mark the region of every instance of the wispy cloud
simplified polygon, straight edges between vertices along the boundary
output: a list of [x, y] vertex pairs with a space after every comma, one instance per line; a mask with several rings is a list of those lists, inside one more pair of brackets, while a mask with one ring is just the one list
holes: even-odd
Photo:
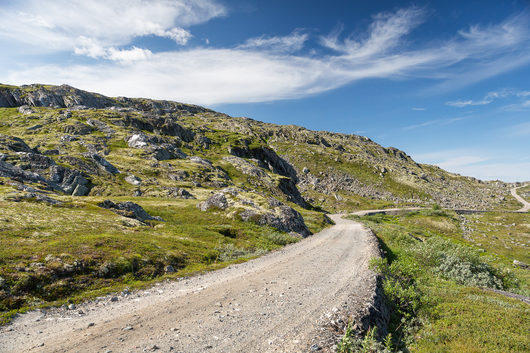
[[237, 47], [240, 49], [247, 49], [258, 50], [260, 49], [274, 51], [272, 52], [292, 53], [301, 50], [309, 37], [308, 33], [303, 33], [299, 30], [296, 30], [288, 36], [274, 36], [270, 37], [266, 36], [262, 36], [248, 39], [244, 44]]
[[416, 111], [426, 111], [426, 108], [420, 107], [414, 107], [412, 108], [411, 109], [411, 110]]
[[485, 105], [489, 104], [493, 101], [489, 100], [482, 100], [478, 101], [468, 100], [458, 100], [454, 101], [450, 101], [446, 102], [446, 105], [456, 107], [461, 107], [472, 106]]
[[526, 161], [507, 161], [502, 158], [495, 158], [491, 155], [486, 155], [477, 151], [457, 149], [426, 153], [412, 154], [412, 157], [419, 162], [437, 165], [446, 170], [466, 176], [472, 176], [484, 180], [495, 180], [499, 179], [508, 182], [522, 181], [521, 176], [527, 175], [530, 180], [530, 162]]
[[420, 123], [406, 126], [401, 129], [406, 131], [424, 127], [431, 126], [445, 126], [463, 120], [471, 118], [473, 116], [465, 116], [461, 117], [449, 118], [442, 119], [438, 119], [430, 120]]
[[[483, 99], [479, 100], [475, 100], [467, 99], [469, 100], [460, 99], [446, 102], [445, 104], [453, 107], [462, 108], [469, 106], [478, 105], [485, 105], [489, 104], [498, 99], [515, 98], [520, 100], [517, 104], [512, 104], [505, 106], [505, 110], [518, 110], [530, 107], [530, 100], [526, 100], [525, 98], [530, 96], [530, 91], [526, 91], [506, 88], [502, 88], [495, 91], [489, 92], [485, 95]], [[522, 102], [520, 99], [523, 98]]]
[[415, 7], [376, 15], [365, 34], [343, 38], [340, 30], [319, 39], [326, 50], [306, 55], [296, 54], [308, 39], [307, 34], [296, 31], [287, 36], [250, 38], [244, 45], [226, 48], [192, 48], [152, 54], [147, 48], [130, 47], [132, 39], [139, 36], [152, 35], [170, 38], [181, 44], [185, 43], [191, 34], [186, 27], [226, 14], [225, 8], [212, 0], [150, 1], [107, 1], [75, 2], [63, 0], [45, 1], [32, 0], [16, 2], [10, 7], [0, 5], [0, 38], [22, 39], [41, 47], [44, 42], [56, 50], [68, 50], [100, 59], [95, 64], [73, 65], [44, 65], [21, 69], [16, 66], [0, 73], [0, 81], [16, 84], [35, 82], [65, 83], [110, 95], [145, 96], [204, 104], [258, 102], [297, 98], [315, 94], [368, 78], [425, 77], [449, 82], [465, 71], [472, 72], [477, 65], [485, 68], [494, 64], [506, 70], [515, 67], [506, 61], [513, 57], [521, 59], [516, 66], [530, 62], [530, 22], [526, 16], [516, 16], [496, 25], [485, 27], [474, 26], [460, 32], [452, 39], [433, 45], [428, 44], [411, 46], [406, 36], [426, 19], [425, 11]]

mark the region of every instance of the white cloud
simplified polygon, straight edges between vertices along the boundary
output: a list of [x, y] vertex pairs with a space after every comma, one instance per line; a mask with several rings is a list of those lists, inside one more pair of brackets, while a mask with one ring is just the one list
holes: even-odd
[[152, 0], [148, 1], [138, 0], [93, 0], [89, 1], [69, 0], [24, 0], [0, 5], [0, 37], [28, 45], [40, 53], [44, 51], [73, 50], [91, 56], [99, 57], [98, 48], [107, 48], [129, 44], [134, 37], [151, 35], [168, 38], [179, 44], [186, 44], [191, 35], [184, 27], [208, 21], [211, 18], [224, 15], [226, 11], [224, 7], [212, 0]]
[[489, 100], [482, 100], [478, 101], [468, 100], [457, 100], [455, 101], [450, 101], [446, 102], [446, 105], [450, 106], [459, 107], [473, 106], [490, 104], [493, 101]]
[[340, 42], [339, 37], [343, 29], [340, 28], [329, 35], [321, 38], [321, 42], [324, 46], [346, 55], [350, 59], [372, 58], [385, 53], [401, 44], [405, 35], [409, 33], [419, 24], [424, 20], [424, 11], [418, 8], [413, 7], [406, 9], [401, 9], [393, 13], [382, 13], [374, 16], [373, 21], [365, 38], [360, 40], [350, 37]]
[[149, 59], [152, 55], [151, 50], [139, 48], [134, 46], [130, 49], [119, 49], [112, 47], [106, 48], [96, 43], [96, 42], [89, 38], [82, 37], [79, 41], [79, 46], [74, 48], [74, 53], [78, 55], [84, 55], [95, 59], [100, 58], [116, 61], [126, 62]]
[[[111, 95], [143, 96], [184, 101], [199, 104], [258, 102], [297, 98], [319, 93], [367, 78], [426, 77], [451, 81], [463, 70], [471, 70], [478, 62], [487, 66], [493, 63], [502, 66], [502, 60], [508, 56], [527, 57], [518, 64], [530, 63], [530, 31], [528, 18], [520, 16], [487, 28], [474, 27], [445, 42], [411, 49], [405, 36], [424, 20], [425, 13], [416, 7], [375, 16], [366, 35], [341, 39], [340, 31], [320, 39], [323, 45], [333, 50], [334, 54], [318, 55], [318, 51], [309, 55], [293, 54], [307, 39], [306, 35], [296, 31], [286, 37], [264, 37], [250, 39], [244, 46], [223, 49], [203, 48], [154, 53], [138, 48], [123, 49], [135, 35], [166, 35], [164, 31], [172, 31], [176, 23], [183, 26], [201, 22], [224, 13], [224, 9], [210, 1], [153, 1], [148, 8], [138, 0], [126, 6], [117, 1], [105, 8], [102, 1], [78, 2], [57, 0], [49, 4], [54, 9], [61, 4], [68, 12], [59, 19], [48, 14], [60, 13], [47, 8], [43, 11], [36, 36], [40, 42], [46, 36], [80, 54], [119, 61], [102, 61], [92, 65], [44, 65], [22, 70], [13, 69], [0, 71], [0, 81], [16, 84], [43, 82], [54, 84], [67, 83], [78, 87]], [[0, 23], [0, 36], [6, 36], [8, 25], [14, 25], [14, 33], [26, 39], [32, 26], [17, 24], [0, 6], [0, 16], [9, 20]], [[72, 14], [73, 19], [66, 19], [75, 5], [83, 7], [87, 15]], [[118, 9], [127, 8], [127, 13], [118, 15]], [[30, 2], [36, 9], [37, 0]], [[68, 40], [62, 40], [66, 31]]]
[[[482, 100], [474, 101], [476, 100], [466, 100], [458, 99], [460, 100], [450, 101], [446, 102], [446, 105], [451, 106], [462, 108], [462, 107], [471, 106], [486, 105], [491, 103], [495, 100], [508, 98], [511, 97], [520, 97], [524, 98], [530, 96], [530, 91], [525, 91], [503, 88], [496, 91], [488, 92]], [[517, 104], [511, 104], [503, 108], [506, 110], [516, 110], [525, 108], [530, 106], [530, 101], [526, 100]]]
[[426, 111], [426, 108], [420, 107], [415, 107], [411, 108], [413, 111]]
[[298, 51], [303, 48], [304, 44], [310, 36], [306, 33], [302, 33], [299, 31], [295, 31], [289, 35], [285, 36], [275, 36], [271, 37], [263, 36], [248, 39], [244, 44], [237, 47], [240, 49], [247, 49], [258, 50], [262, 49], [267, 50], [278, 52], [292, 53]]
[[148, 60], [152, 55], [152, 51], [135, 47], [130, 48], [132, 49], [118, 50], [120, 49], [111, 48], [108, 50], [107, 57], [110, 60], [118, 61], [127, 62], [142, 60]]

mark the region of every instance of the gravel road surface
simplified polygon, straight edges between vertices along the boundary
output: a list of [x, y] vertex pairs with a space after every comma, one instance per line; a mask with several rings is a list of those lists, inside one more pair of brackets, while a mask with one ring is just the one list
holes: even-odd
[[342, 219], [340, 215], [332, 215], [336, 225], [283, 249], [251, 261], [220, 270], [178, 281], [161, 283], [149, 289], [132, 293], [121, 293], [85, 303], [69, 309], [61, 308], [32, 312], [19, 316], [9, 325], [0, 328], [0, 352], [187, 352], [301, 352], [321, 349], [317, 346], [309, 347], [323, 330], [322, 323], [338, 311], [367, 304], [361, 298], [372, 294], [375, 275], [368, 269], [369, 259], [377, 254], [377, 248], [371, 233], [356, 222]]

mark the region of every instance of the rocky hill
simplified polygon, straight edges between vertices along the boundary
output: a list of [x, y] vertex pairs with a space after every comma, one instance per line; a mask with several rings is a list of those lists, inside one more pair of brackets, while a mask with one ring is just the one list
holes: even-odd
[[19, 87], [0, 85], [0, 106], [2, 110], [0, 145], [4, 169], [19, 166], [23, 172], [33, 172], [27, 181], [38, 181], [57, 191], [79, 196], [96, 195], [166, 196], [170, 193], [188, 193], [197, 189], [218, 190], [229, 187], [241, 188], [295, 203], [302, 207], [317, 207], [325, 211], [350, 210], [366, 207], [377, 200], [384, 204], [439, 204], [444, 207], [484, 209], [495, 208], [505, 201], [508, 186], [501, 182], [486, 182], [449, 173], [437, 167], [415, 163], [405, 152], [392, 147], [386, 148], [362, 136], [308, 130], [297, 126], [282, 126], [264, 123], [246, 118], [235, 118], [197, 106], [173, 102], [144, 99], [111, 98], [65, 86], [28, 85]]
[[206, 269], [211, 269], [260, 254], [322, 229], [328, 220], [324, 213], [400, 205], [439, 205], [451, 208], [491, 209], [505, 207], [510, 198], [508, 185], [501, 182], [486, 182], [449, 173], [435, 166], [417, 164], [404, 151], [380, 146], [366, 137], [308, 130], [301, 127], [269, 124], [246, 118], [236, 118], [194, 105], [146, 99], [112, 98], [66, 86], [29, 85], [20, 87], [0, 85], [0, 252], [0, 313], [84, 294], [115, 286], [130, 286], [162, 276], [181, 276]]

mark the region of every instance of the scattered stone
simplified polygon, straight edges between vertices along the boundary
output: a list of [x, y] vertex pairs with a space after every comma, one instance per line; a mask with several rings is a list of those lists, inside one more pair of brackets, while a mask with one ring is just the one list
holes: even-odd
[[77, 135], [87, 135], [91, 133], [94, 129], [90, 126], [76, 121], [75, 123], [71, 125], [65, 126], [63, 130], [66, 134]]
[[76, 309], [76, 305], [72, 303], [73, 304], [69, 304], [67, 308], [69, 309], [67, 310], [74, 310]]
[[33, 131], [41, 129], [44, 126], [40, 124], [36, 124], [36, 125], [30, 127], [25, 130], [29, 131]]
[[167, 195], [171, 197], [183, 199], [194, 199], [195, 197], [189, 192], [185, 189], [176, 187], [168, 187], [167, 190], [168, 190]]
[[142, 149], [149, 153], [155, 159], [159, 161], [165, 160], [176, 159], [182, 159], [188, 156], [178, 148], [174, 144], [163, 142], [164, 140], [157, 137], [151, 137], [146, 135], [142, 133], [134, 134], [127, 139], [128, 146], [132, 148]]
[[131, 326], [127, 326], [122, 329], [124, 331], [128, 331], [133, 330], [133, 327]]
[[51, 150], [47, 150], [42, 153], [45, 155], [59, 155], [59, 150], [55, 149], [49, 149]]
[[517, 260], [513, 260], [513, 264], [518, 267], [527, 269], [530, 268], [530, 266], [527, 264], [521, 261]]
[[19, 113], [26, 115], [32, 114], [35, 112], [27, 105], [23, 105], [18, 108]]
[[75, 187], [75, 188], [73, 192], [72, 191], [72, 196], [85, 196], [89, 191], [89, 190], [86, 186], [79, 184]]
[[116, 296], [114, 296], [109, 299], [111, 300], [109, 301], [114, 302], [118, 301], [118, 297]]
[[201, 211], [207, 211], [211, 209], [215, 209], [224, 210], [228, 207], [228, 202], [225, 195], [222, 193], [216, 193], [204, 202], [198, 204], [197, 207], [201, 209]]
[[130, 201], [118, 203], [117, 204], [109, 200], [106, 200], [98, 204], [99, 207], [105, 208], [110, 210], [113, 212], [128, 218], [133, 218], [143, 222], [147, 220], [151, 220], [164, 221], [161, 217], [154, 217], [150, 215], [139, 205]]
[[59, 139], [63, 142], [72, 142], [78, 140], [78, 137], [70, 135], [64, 135]]
[[21, 139], [17, 137], [1, 134], [0, 135], [0, 149], [4, 149], [9, 151], [18, 152], [25, 152], [30, 153], [34, 151]]
[[189, 177], [189, 173], [186, 171], [180, 170], [169, 174], [169, 178], [174, 181], [183, 181]]
[[102, 132], [108, 135], [111, 135], [115, 133], [115, 131], [106, 124], [105, 123], [95, 119], [88, 119], [87, 122], [88, 125], [93, 127]]
[[171, 265], [167, 265], [164, 269], [165, 273], [174, 273], [175, 271], [174, 267]]
[[84, 155], [92, 159], [97, 165], [99, 167], [105, 171], [111, 174], [118, 174], [120, 173], [118, 169], [109, 162], [103, 157], [95, 153], [91, 154], [88, 154]]
[[188, 157], [191, 162], [197, 163], [210, 168], [213, 166], [211, 162], [210, 161], [203, 158], [202, 158], [195, 156], [190, 156], [192, 157]]
[[124, 180], [130, 184], [132, 185], [139, 186], [141, 185], [142, 181], [141, 179], [133, 175], [128, 175]]

